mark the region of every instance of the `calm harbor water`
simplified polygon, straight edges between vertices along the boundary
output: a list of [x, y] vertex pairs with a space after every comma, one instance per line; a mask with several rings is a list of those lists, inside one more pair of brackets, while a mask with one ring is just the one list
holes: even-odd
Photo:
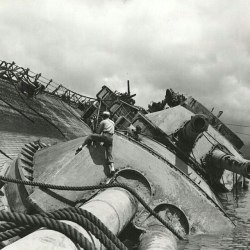
[[239, 249], [250, 249], [250, 187], [249, 190], [237, 189], [239, 190], [229, 193], [221, 194], [220, 197], [225, 210], [236, 225], [234, 229], [228, 232], [224, 233], [220, 235], [201, 235], [190, 237], [188, 241], [183, 243], [179, 245], [178, 250], [206, 250]]

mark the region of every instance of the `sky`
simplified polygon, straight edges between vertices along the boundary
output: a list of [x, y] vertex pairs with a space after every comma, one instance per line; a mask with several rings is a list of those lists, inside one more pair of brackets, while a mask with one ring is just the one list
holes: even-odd
[[[136, 104], [145, 107], [152, 101], [159, 101], [163, 99], [167, 88], [192, 96], [201, 102], [209, 109], [214, 108], [215, 115], [223, 109], [222, 121], [231, 124], [250, 125], [250, 108], [249, 104], [250, 94], [250, 17], [249, 13], [250, 1], [246, 0], [157, 0], [153, 1], [145, 0], [39, 0], [0, 0], [0, 59], [9, 62], [15, 61], [17, 65], [28, 68], [77, 92], [90, 96], [94, 96], [104, 84], [113, 89], [121, 92], [126, 91], [128, 78], [130, 80], [131, 92], [136, 94]], [[239, 127], [230, 125], [231, 130], [250, 135], [250, 127]], [[250, 136], [238, 134], [245, 143], [250, 145]]]

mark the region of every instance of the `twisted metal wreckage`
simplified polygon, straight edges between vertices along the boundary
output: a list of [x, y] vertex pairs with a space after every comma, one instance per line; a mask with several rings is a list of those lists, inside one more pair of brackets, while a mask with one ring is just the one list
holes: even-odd
[[[82, 249], [177, 249], [178, 240], [188, 239], [191, 234], [223, 232], [234, 227], [234, 224], [225, 212], [215, 192], [230, 191], [239, 183], [246, 186], [250, 171], [249, 162], [242, 157], [239, 150], [244, 143], [214, 115], [195, 99], [167, 90], [165, 98], [162, 102], [150, 104], [148, 111], [136, 105], [130, 92], [129, 81], [127, 93], [114, 92], [104, 85], [94, 98], [81, 95], [27, 69], [19, 67], [14, 63], [0, 62], [0, 108], [2, 119], [0, 126], [1, 134], [0, 154], [2, 194], [1, 198], [0, 227], [0, 239], [3, 249]], [[116, 133], [114, 137], [114, 157], [117, 170], [114, 176], [109, 176], [105, 162], [105, 151], [101, 145], [90, 145], [75, 156], [74, 151], [81, 143], [86, 135], [95, 130], [100, 120], [100, 113], [105, 110], [109, 110], [116, 125]], [[141, 128], [140, 134], [134, 137], [132, 132], [137, 125]]]

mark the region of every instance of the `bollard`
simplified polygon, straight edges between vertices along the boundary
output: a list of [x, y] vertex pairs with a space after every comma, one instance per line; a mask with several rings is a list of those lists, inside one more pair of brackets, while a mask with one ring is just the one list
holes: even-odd
[[[111, 188], [113, 189], [108, 189], [102, 192], [93, 198], [82, 206], [80, 208], [87, 210], [93, 214], [98, 218], [116, 235], [120, 233], [126, 226], [134, 216], [137, 210], [137, 201], [130, 193], [123, 189], [119, 188]], [[13, 243], [4, 248], [6, 250], [17, 250], [15, 249], [24, 250], [28, 249], [35, 250], [40, 250], [44, 249], [49, 250], [61, 250], [65, 249], [70, 250], [79, 250], [79, 247], [74, 244], [71, 240], [61, 233], [51, 230], [43, 228], [36, 231]], [[62, 221], [71, 225], [81, 233], [91, 242], [92, 242], [96, 249], [105, 249], [103, 245], [92, 235], [76, 223], [68, 221]]]

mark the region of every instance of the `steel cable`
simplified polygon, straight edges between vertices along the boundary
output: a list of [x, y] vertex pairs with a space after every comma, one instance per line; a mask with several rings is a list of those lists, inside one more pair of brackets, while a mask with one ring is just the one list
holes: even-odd
[[47, 119], [46, 117], [41, 114], [27, 103], [24, 99], [20, 93], [20, 92], [16, 86], [16, 84], [14, 84], [12, 79], [9, 75], [9, 79], [11, 83], [15, 88], [18, 94], [27, 107], [37, 114], [37, 115], [41, 117], [50, 124], [54, 127], [61, 133], [64, 138], [66, 138], [65, 134], [63, 133], [59, 127], [52, 122]]
[[9, 106], [16, 111], [22, 115], [27, 119], [33, 123], [34, 123], [34, 120], [33, 120], [26, 115], [19, 109], [15, 107], [11, 104], [6, 101], [2, 98], [0, 96], [0, 100]]
[[0, 149], [0, 153], [6, 157], [12, 160], [12, 158], [10, 156]]

